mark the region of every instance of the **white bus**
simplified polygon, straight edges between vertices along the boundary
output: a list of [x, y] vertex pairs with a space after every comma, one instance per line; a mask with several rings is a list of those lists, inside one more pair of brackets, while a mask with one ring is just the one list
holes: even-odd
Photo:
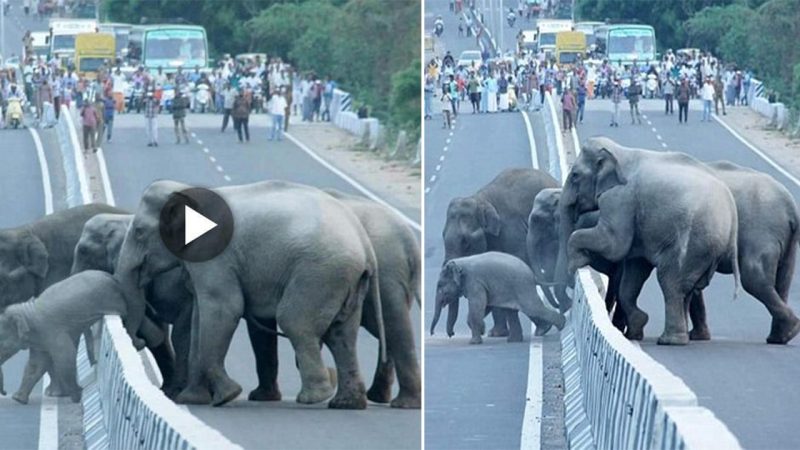
[[49, 34], [47, 44], [49, 47], [49, 59], [56, 58], [62, 61], [62, 65], [66, 65], [74, 56], [75, 52], [75, 39], [78, 34], [96, 32], [98, 25], [96, 20], [92, 19], [70, 19], [52, 18], [49, 23]]
[[538, 49], [540, 51], [544, 51], [547, 56], [555, 54], [556, 42], [556, 34], [563, 31], [572, 31], [573, 25], [573, 20], [551, 19], [541, 19], [537, 21]]

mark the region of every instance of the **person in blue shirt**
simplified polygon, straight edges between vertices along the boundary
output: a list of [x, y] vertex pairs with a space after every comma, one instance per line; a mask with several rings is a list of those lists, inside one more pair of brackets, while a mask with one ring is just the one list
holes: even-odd
[[331, 121], [330, 114], [330, 105], [332, 101], [334, 92], [337, 86], [335, 82], [326, 76], [324, 84], [323, 98], [324, 106], [324, 110], [322, 114], [322, 120], [327, 121]]
[[107, 144], [111, 142], [115, 108], [116, 105], [114, 100], [111, 96], [107, 95], [103, 100], [104, 106], [104, 124]]
[[576, 120], [580, 123], [582, 123], [584, 110], [586, 99], [587, 94], [587, 90], [582, 80], [577, 83], [577, 105]]

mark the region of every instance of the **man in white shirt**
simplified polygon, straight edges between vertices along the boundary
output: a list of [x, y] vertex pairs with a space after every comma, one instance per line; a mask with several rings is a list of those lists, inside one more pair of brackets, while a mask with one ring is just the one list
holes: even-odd
[[120, 68], [118, 67], [112, 75], [112, 94], [115, 104], [115, 111], [118, 113], [123, 113], [125, 104], [124, 99], [124, 93], [128, 83], [126, 77], [121, 72]]
[[273, 120], [273, 125], [271, 134], [268, 140], [276, 140], [281, 141], [284, 121], [284, 115], [288, 105], [284, 96], [283, 95], [283, 89], [281, 88], [276, 91], [270, 100], [269, 105], [269, 112], [272, 116]]

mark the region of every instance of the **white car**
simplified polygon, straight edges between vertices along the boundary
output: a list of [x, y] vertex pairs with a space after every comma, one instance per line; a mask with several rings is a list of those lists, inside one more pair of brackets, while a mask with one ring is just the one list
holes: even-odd
[[457, 66], [462, 66], [468, 68], [472, 68], [474, 63], [474, 69], [476, 70], [480, 68], [482, 64], [482, 59], [480, 51], [474, 50], [470, 50], [462, 52], [457, 61]]

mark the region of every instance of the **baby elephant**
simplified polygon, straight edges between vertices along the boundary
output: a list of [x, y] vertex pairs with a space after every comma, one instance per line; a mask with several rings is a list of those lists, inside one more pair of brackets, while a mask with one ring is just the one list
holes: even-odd
[[60, 386], [61, 395], [70, 396], [75, 403], [81, 399], [81, 389], [77, 383], [76, 368], [77, 343], [81, 333], [105, 314], [125, 315], [126, 303], [117, 281], [108, 273], [91, 270], [74, 275], [49, 287], [38, 297], [30, 301], [9, 306], [0, 316], [0, 364], [4, 363], [20, 350], [30, 348], [30, 355], [19, 390], [12, 397], [17, 401], [26, 405], [32, 389], [47, 370], [54, 377], [53, 382]]
[[560, 330], [564, 327], [565, 319], [561, 314], [546, 307], [537, 293], [535, 277], [527, 264], [517, 257], [502, 252], [487, 252], [471, 256], [452, 259], [443, 267], [437, 284], [436, 307], [431, 330], [432, 335], [439, 318], [442, 308], [451, 303], [456, 304], [461, 296], [466, 297], [469, 303], [468, 324], [472, 332], [471, 344], [481, 344], [485, 326], [484, 319], [488, 307], [499, 307], [522, 311], [537, 325], [537, 335], [543, 335], [553, 324]]

